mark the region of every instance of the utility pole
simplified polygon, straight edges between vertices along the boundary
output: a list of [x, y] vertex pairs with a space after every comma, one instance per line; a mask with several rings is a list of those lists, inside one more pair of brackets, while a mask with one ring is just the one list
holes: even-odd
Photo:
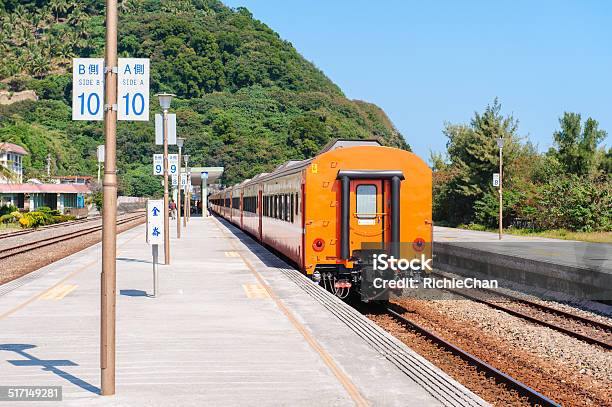
[[52, 154], [48, 153], [46, 159], [46, 164], [47, 178], [50, 179], [51, 165], [51, 155]]
[[116, 224], [117, 186], [116, 163], [117, 79], [117, 0], [106, 0], [106, 39], [105, 62], [105, 112], [104, 117], [105, 139], [105, 162], [103, 184], [103, 219], [102, 242], [101, 305], [101, 395], [115, 395], [115, 330], [116, 308]]
[[504, 144], [504, 141], [502, 137], [497, 139], [497, 144], [499, 148], [499, 240], [502, 240], [503, 232], [503, 197], [502, 193], [503, 181], [502, 166], [503, 168], [502, 152]]
[[163, 136], [164, 156], [163, 160], [164, 164], [164, 223], [164, 246], [165, 264], [169, 266], [170, 262], [169, 213], [169, 191], [168, 160], [168, 110], [171, 104], [171, 101], [174, 95], [166, 93], [161, 93], [157, 95], [159, 99], [160, 105], [163, 111]]

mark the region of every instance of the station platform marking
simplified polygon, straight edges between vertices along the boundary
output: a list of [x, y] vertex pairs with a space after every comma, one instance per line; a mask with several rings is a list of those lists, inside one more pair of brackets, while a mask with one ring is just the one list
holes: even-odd
[[225, 257], [235, 258], [239, 258], [240, 256], [238, 252], [234, 251], [224, 251]]
[[245, 291], [246, 296], [251, 299], [257, 299], [270, 298], [269, 294], [268, 293], [264, 287], [259, 284], [243, 284], [242, 286], [244, 291]]
[[[392, 364], [355, 332], [347, 330], [343, 322], [327, 313], [324, 307], [299, 288], [275, 266], [275, 257], [262, 248], [253, 248], [242, 233], [229, 229], [215, 219], [193, 218], [179, 241], [171, 236], [171, 265], [159, 265], [160, 289], [158, 298], [149, 297], [152, 287], [151, 247], [144, 242], [144, 226], [127, 231], [118, 241], [122, 253], [117, 262], [117, 395], [99, 397], [99, 333], [100, 245], [95, 245], [46, 267], [42, 276], [0, 297], [0, 376], [6, 385], [62, 385], [64, 394], [62, 405], [108, 407], [144, 405], [149, 407], [219, 405], [271, 406], [281, 405], [306, 406], [315, 404], [341, 406], [368, 405], [401, 406], [410, 404], [430, 407], [444, 405]], [[273, 300], [254, 301], [245, 297], [247, 288], [254, 293], [265, 292]], [[53, 297], [64, 296], [62, 301], [43, 301], [41, 295], [53, 290]], [[27, 359], [35, 361], [28, 364], [10, 362]], [[236, 258], [226, 257], [225, 252], [239, 254]]]
[[53, 288], [42, 294], [39, 298], [46, 300], [59, 300], [63, 298], [69, 294], [76, 289], [79, 285], [67, 284], [63, 284]]

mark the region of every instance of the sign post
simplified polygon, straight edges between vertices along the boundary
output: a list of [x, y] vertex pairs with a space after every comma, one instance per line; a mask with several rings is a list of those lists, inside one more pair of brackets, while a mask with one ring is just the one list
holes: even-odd
[[157, 296], [159, 292], [158, 287], [158, 270], [157, 266], [158, 262], [158, 246], [163, 243], [164, 231], [164, 214], [163, 207], [164, 203], [163, 200], [147, 200], [147, 243], [152, 246], [153, 268], [153, 297]]
[[[118, 19], [117, 0], [106, 0], [105, 58], [73, 58], [73, 83], [72, 120], [104, 120], [105, 145], [98, 147], [98, 181], [100, 181], [100, 164], [104, 161], [102, 227], [102, 249], [100, 347], [101, 395], [115, 395], [115, 342], [116, 304], [116, 252], [117, 190], [116, 145], [116, 128], [117, 120], [126, 120], [149, 121], [149, 60], [128, 58], [117, 60], [117, 29]], [[119, 102], [117, 97], [118, 91], [120, 95]]]
[[105, 81], [104, 125], [105, 143], [105, 161], [103, 183], [103, 215], [102, 248], [101, 299], [101, 395], [115, 395], [115, 333], [116, 311], [116, 229], [117, 207], [116, 144], [117, 98], [117, 25], [118, 19], [117, 0], [106, 0], [106, 18]]
[[503, 157], [502, 152], [504, 144], [504, 140], [502, 136], [497, 139], [497, 145], [499, 149], [499, 171], [498, 176], [499, 198], [499, 240], [502, 240], [503, 232], [503, 198], [502, 189], [503, 181], [502, 177], [503, 173], [502, 171], [503, 165]]
[[174, 95], [167, 93], [162, 93], [155, 95], [159, 97], [160, 106], [163, 111], [163, 123], [162, 128], [164, 152], [164, 248], [165, 264], [170, 265], [170, 249], [169, 226], [169, 201], [168, 197], [169, 191], [168, 180], [169, 182], [168, 173], [169, 164], [168, 160], [169, 129], [168, 110], [170, 107], [172, 99]]
[[494, 173], [493, 176], [493, 186], [495, 187], [499, 187], [500, 185], [500, 174], [498, 173]]

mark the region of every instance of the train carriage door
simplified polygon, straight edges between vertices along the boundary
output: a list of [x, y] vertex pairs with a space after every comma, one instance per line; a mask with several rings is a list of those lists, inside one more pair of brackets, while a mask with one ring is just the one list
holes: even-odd
[[349, 215], [350, 235], [350, 252], [357, 250], [361, 250], [363, 243], [384, 242], [385, 236], [385, 217], [383, 201], [384, 185], [384, 181], [380, 180], [351, 180], [350, 185], [350, 211]]
[[244, 204], [244, 194], [243, 190], [241, 190], [240, 195], [239, 205], [240, 221], [240, 228], [242, 229], [244, 228], [243, 224]]

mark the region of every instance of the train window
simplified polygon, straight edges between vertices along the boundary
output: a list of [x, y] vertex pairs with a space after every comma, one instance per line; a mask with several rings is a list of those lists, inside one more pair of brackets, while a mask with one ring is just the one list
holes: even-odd
[[295, 214], [297, 217], [299, 210], [299, 204], [298, 195], [299, 194], [295, 193]]
[[279, 196], [280, 202], [280, 210], [279, 217], [277, 217], [281, 220], [285, 220], [285, 213], [287, 212], [285, 206], [285, 205], [287, 202], [285, 199], [285, 195], [281, 195]]
[[284, 200], [284, 213], [283, 220], [288, 221], [289, 219], [289, 196], [288, 194], [284, 194], [283, 198]]
[[290, 204], [291, 202], [290, 209], [290, 222], [293, 223], [294, 221], [294, 208], [295, 204], [294, 199], [294, 194], [291, 194], [290, 199]]
[[362, 184], [357, 186], [356, 191], [356, 214], [358, 218], [365, 219], [372, 219], [376, 218], [377, 208], [377, 190], [376, 185], [368, 184]]
[[282, 213], [281, 220], [285, 221], [286, 220], [287, 210], [287, 196], [288, 195], [284, 194], [282, 196]]

